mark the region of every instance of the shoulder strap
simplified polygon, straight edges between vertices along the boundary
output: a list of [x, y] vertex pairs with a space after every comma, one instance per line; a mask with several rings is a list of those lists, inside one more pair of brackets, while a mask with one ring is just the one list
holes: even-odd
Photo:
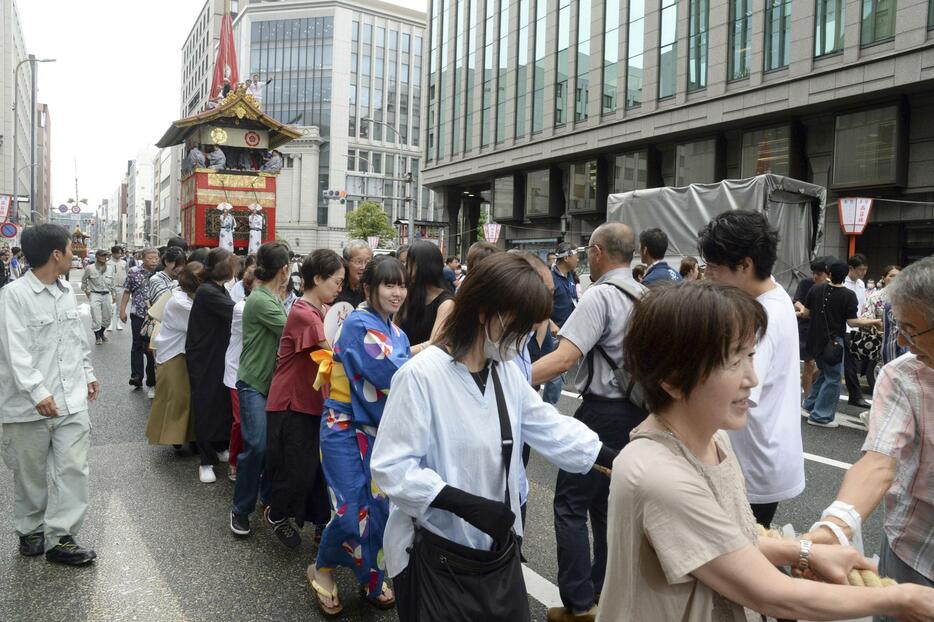
[[512, 431], [505, 400], [501, 384], [497, 370], [497, 362], [492, 362], [490, 370], [494, 386], [500, 425], [500, 429], [502, 441], [501, 445], [505, 472], [505, 480], [506, 484], [505, 493], [505, 505], [511, 509], [511, 505], [509, 483], [511, 462], [513, 450], [513, 442]]
[[[585, 395], [588, 391], [592, 383], [594, 374], [594, 366], [593, 364], [595, 353], [599, 352], [604, 359], [609, 365], [611, 369], [615, 372], [619, 367], [609, 356], [601, 345], [597, 345], [587, 353], [586, 360], [588, 367], [588, 378], [580, 395]], [[636, 303], [642, 298], [644, 292], [633, 287], [627, 282], [613, 279], [609, 279], [600, 284], [603, 285], [609, 285], [615, 288]], [[627, 396], [629, 395], [630, 387]]]

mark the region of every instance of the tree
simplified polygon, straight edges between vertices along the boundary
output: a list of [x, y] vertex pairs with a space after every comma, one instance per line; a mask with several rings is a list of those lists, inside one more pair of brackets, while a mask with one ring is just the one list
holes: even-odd
[[396, 238], [398, 232], [390, 225], [388, 216], [381, 205], [375, 202], [363, 201], [352, 211], [346, 213], [347, 230], [350, 238], [366, 240], [372, 236], [378, 236], [382, 240], [388, 241]]
[[480, 213], [478, 220], [476, 235], [476, 241], [486, 241], [484, 233], [484, 225], [488, 223], [489, 219], [487, 210], [485, 206], [487, 204], [481, 204]]

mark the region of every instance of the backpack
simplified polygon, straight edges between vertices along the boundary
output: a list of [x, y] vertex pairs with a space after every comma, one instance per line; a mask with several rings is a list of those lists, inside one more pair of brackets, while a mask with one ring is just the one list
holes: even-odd
[[[594, 368], [594, 358], [596, 354], [600, 354], [612, 370], [619, 386], [623, 390], [624, 398], [633, 406], [647, 415], [649, 411], [645, 397], [644, 387], [633, 379], [632, 375], [624, 365], [617, 364], [598, 343], [587, 355], [588, 378], [582, 394], [586, 394], [593, 380]], [[634, 288], [631, 284], [621, 280], [609, 279], [602, 284], [614, 287], [632, 300], [634, 304], [638, 304], [644, 294], [641, 290]]]

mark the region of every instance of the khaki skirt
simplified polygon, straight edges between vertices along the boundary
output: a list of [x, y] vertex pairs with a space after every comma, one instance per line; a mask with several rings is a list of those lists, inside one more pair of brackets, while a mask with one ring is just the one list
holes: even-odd
[[184, 354], [179, 354], [163, 364], [156, 366], [156, 390], [146, 430], [146, 436], [150, 444], [173, 445], [183, 445], [195, 440], [194, 421], [190, 414], [191, 396], [189, 378]]

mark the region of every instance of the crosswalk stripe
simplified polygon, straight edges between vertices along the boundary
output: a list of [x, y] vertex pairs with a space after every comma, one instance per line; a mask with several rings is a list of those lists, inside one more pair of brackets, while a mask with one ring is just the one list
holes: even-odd
[[522, 569], [527, 591], [528, 594], [547, 608], [558, 607], [562, 606], [558, 587], [530, 568], [527, 564], [523, 564]]

